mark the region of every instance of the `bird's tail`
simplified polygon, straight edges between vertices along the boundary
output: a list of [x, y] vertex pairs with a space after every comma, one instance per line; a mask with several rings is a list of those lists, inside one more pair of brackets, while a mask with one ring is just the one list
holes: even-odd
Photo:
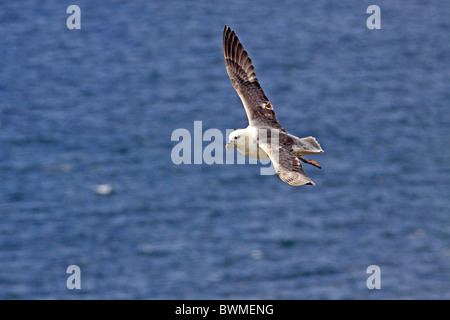
[[295, 146], [295, 151], [299, 157], [300, 156], [311, 154], [322, 153], [324, 152], [320, 145], [314, 137], [310, 136], [308, 137], [302, 138], [296, 141]]

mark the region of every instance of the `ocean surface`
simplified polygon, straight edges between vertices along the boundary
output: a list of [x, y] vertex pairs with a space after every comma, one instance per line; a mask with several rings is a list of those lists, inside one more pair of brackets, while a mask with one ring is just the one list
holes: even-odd
[[[450, 6], [442, 1], [252, 1], [42, 1], [1, 1], [0, 7], [0, 299], [450, 299], [450, 154], [449, 150]], [[214, 128], [225, 134], [226, 130], [247, 127], [246, 113], [226, 73], [222, 50], [222, 33], [225, 23], [234, 29], [252, 58], [260, 83], [273, 105], [281, 124], [294, 136], [315, 136], [326, 153], [310, 156], [321, 164], [322, 170], [304, 164], [305, 171], [317, 185], [293, 188], [274, 176], [260, 175], [261, 164], [174, 164], [170, 153], [179, 142], [170, 140], [174, 130], [188, 129], [194, 142], [194, 121], [202, 121], [203, 132]], [[381, 8], [381, 30], [368, 30], [366, 7], [374, 4]], [[68, 30], [66, 8], [74, 3], [81, 8], [81, 29]], [[68, 290], [66, 269], [77, 264], [81, 273], [81, 289]], [[381, 289], [367, 289], [368, 266], [379, 266]], [[204, 151], [211, 142], [203, 141]]]

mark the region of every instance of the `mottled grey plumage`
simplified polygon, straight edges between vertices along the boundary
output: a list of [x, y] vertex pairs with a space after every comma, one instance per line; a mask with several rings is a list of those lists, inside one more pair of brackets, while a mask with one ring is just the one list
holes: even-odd
[[223, 48], [226, 68], [233, 86], [239, 95], [245, 107], [249, 121], [255, 125], [282, 129], [278, 122], [276, 115], [270, 102], [261, 87], [256, 76], [252, 61], [243, 47], [235, 33], [226, 25], [223, 34]]
[[[320, 167], [315, 161], [301, 159], [302, 155], [324, 152], [314, 137], [299, 138], [288, 133], [278, 122], [276, 115], [270, 102], [259, 84], [252, 61], [236, 35], [229, 27], [225, 25], [223, 36], [223, 49], [227, 72], [235, 89], [243, 102], [249, 122], [249, 128], [238, 130], [231, 134], [228, 146], [232, 143], [239, 151], [247, 156], [259, 158], [261, 153], [270, 158], [277, 173], [284, 182], [294, 186], [298, 186], [307, 184], [314, 185], [302, 168], [301, 161]], [[243, 147], [237, 139], [244, 135], [250, 143], [256, 144], [258, 152], [250, 153], [247, 146]]]

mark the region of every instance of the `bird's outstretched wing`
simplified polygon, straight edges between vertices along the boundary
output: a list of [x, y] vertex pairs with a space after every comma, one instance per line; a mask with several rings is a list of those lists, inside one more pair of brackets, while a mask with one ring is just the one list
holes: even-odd
[[275, 141], [272, 139], [267, 139], [258, 141], [259, 147], [267, 153], [271, 160], [276, 172], [283, 181], [292, 186], [311, 185], [315, 185], [313, 181], [307, 176], [302, 167], [301, 163], [296, 154], [289, 145], [283, 144], [283, 141]]
[[261, 87], [256, 76], [252, 61], [243, 47], [235, 33], [226, 24], [223, 33], [223, 49], [227, 72], [231, 80], [232, 84], [242, 101], [246, 111], [248, 119], [250, 124], [256, 127], [268, 127], [282, 129], [278, 121], [272, 106], [270, 102]]

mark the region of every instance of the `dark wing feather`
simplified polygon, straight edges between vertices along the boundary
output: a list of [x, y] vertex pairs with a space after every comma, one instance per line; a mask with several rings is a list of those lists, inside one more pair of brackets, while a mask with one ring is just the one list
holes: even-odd
[[288, 141], [291, 139], [282, 133], [279, 138], [269, 137], [266, 139], [258, 141], [259, 147], [267, 153], [271, 160], [276, 172], [283, 181], [292, 186], [311, 185], [315, 185], [313, 181], [307, 176], [303, 169], [300, 161], [292, 148], [292, 141]]
[[235, 33], [229, 27], [225, 25], [223, 36], [223, 49], [227, 72], [231, 80], [233, 86], [237, 92], [241, 99], [245, 108], [250, 125], [261, 127], [268, 127], [283, 129], [279, 124], [272, 106], [260, 85], [256, 76], [252, 61], [243, 47]]

